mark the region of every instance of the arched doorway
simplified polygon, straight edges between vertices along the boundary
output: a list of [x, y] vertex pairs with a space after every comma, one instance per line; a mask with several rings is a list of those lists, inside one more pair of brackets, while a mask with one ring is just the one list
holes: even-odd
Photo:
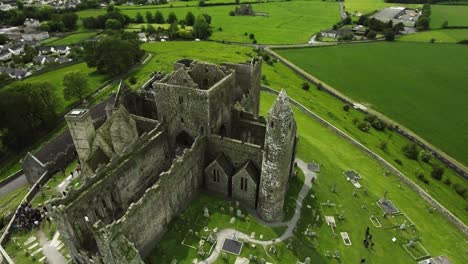
[[185, 131], [181, 131], [176, 137], [175, 142], [175, 146], [176, 154], [178, 155], [182, 154], [183, 150], [186, 148], [190, 148], [192, 145], [194, 141], [192, 137]]

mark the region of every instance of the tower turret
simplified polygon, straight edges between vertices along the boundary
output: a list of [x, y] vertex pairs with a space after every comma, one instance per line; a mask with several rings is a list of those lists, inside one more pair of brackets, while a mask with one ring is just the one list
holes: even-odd
[[93, 138], [95, 134], [95, 130], [90, 112], [88, 109], [74, 109], [66, 115], [64, 116], [71, 134], [78, 156], [81, 161], [86, 161], [90, 155], [91, 147], [91, 143]]
[[296, 135], [296, 126], [293, 112], [290, 106], [288, 96], [283, 89], [278, 96], [276, 101], [270, 110], [269, 113], [264, 146], [262, 168], [259, 191], [257, 211], [260, 217], [266, 221], [272, 222], [281, 221], [283, 217], [283, 206], [289, 178], [291, 171], [291, 167], [294, 161], [294, 151]]

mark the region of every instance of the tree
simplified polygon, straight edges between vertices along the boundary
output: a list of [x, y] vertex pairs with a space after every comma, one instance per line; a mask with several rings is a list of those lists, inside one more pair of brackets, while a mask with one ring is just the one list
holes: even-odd
[[366, 37], [370, 39], [374, 39], [375, 38], [377, 34], [376, 31], [372, 30], [369, 30], [366, 35]]
[[249, 36], [250, 39], [255, 39], [255, 35], [252, 33], [250, 33]]
[[429, 18], [424, 16], [423, 16], [421, 17], [420, 17], [416, 23], [416, 28], [419, 30], [425, 30], [429, 29]]
[[408, 158], [414, 160], [418, 160], [419, 153], [419, 149], [417, 145], [415, 143], [411, 143], [404, 146], [402, 150], [403, 150], [403, 154]]
[[193, 13], [189, 11], [186, 16], [185, 19], [186, 24], [189, 26], [193, 26], [195, 22], [195, 17]]
[[9, 38], [4, 34], [0, 34], [0, 45], [6, 44], [9, 40]]
[[144, 21], [144, 19], [140, 12], [137, 12], [136, 17], [136, 23], [143, 23]]
[[448, 25], [448, 21], [444, 21], [442, 24], [442, 28], [448, 28], [449, 24]]
[[167, 21], [167, 23], [171, 24], [177, 22], [177, 17], [174, 12], [170, 12], [172, 13], [169, 13]]
[[60, 103], [59, 99], [54, 92], [56, 90], [54, 86], [46, 82], [37, 82], [27, 83], [21, 82], [13, 85], [12, 89], [7, 90], [0, 93], [0, 120], [3, 130], [1, 135], [3, 143], [10, 149], [14, 150], [18, 150], [31, 143], [47, 129], [57, 121], [57, 116], [56, 111]]
[[120, 30], [122, 27], [121, 23], [118, 20], [114, 19], [109, 19], [108, 20], [107, 19], [105, 23], [105, 27], [106, 29], [115, 30]]
[[434, 179], [439, 180], [443, 179], [442, 178], [443, 172], [444, 174], [444, 170], [441, 166], [435, 165], [434, 165], [432, 170], [431, 175]]
[[98, 42], [85, 42], [83, 57], [89, 68], [90, 67], [96, 67], [98, 72], [112, 76], [116, 76], [125, 72], [142, 58], [144, 52], [140, 49], [140, 45], [136, 39], [134, 39], [135, 33], [128, 36], [129, 39], [125, 39], [123, 33], [121, 38], [106, 38]]
[[193, 33], [195, 37], [196, 38], [203, 39], [207, 39], [211, 34], [212, 33], [210, 27], [205, 18], [202, 14], [201, 16], [198, 16], [193, 27]]
[[154, 22], [158, 24], [164, 24], [165, 21], [164, 18], [163, 14], [158, 10], [159, 11], [156, 11], [154, 18]]
[[147, 33], [150, 34], [155, 34], [157, 32], [155, 28], [150, 24], [148, 24], [146, 30]]
[[385, 40], [390, 41], [394, 41], [395, 37], [395, 36], [394, 32], [390, 29], [386, 29], [383, 31], [384, 37], [385, 35]]
[[308, 82], [303, 82], [302, 85], [302, 89], [306, 91], [308, 91], [310, 88], [310, 86]]
[[212, 17], [208, 14], [202, 14], [204, 17], [207, 23], [211, 25], [212, 19]]
[[419, 153], [419, 155], [422, 161], [428, 163], [432, 157], [432, 155], [429, 151], [423, 150]]
[[64, 13], [62, 16], [62, 21], [64, 25], [67, 30], [73, 30], [76, 28], [78, 19], [79, 18], [77, 14], [69, 12], [70, 13]]
[[145, 17], [146, 15], [146, 22], [149, 23], [153, 23], [154, 21], [154, 19], [152, 13], [149, 11], [147, 11]]
[[63, 84], [64, 87], [63, 92], [64, 97], [67, 101], [73, 98], [78, 98], [81, 102], [85, 96], [90, 92], [90, 88], [87, 81], [87, 77], [84, 73], [77, 71], [73, 72], [69, 72], [64, 75]]
[[175, 22], [173, 23], [169, 26], [168, 33], [170, 38], [172, 39], [176, 39], [178, 35], [179, 28], [177, 23]]

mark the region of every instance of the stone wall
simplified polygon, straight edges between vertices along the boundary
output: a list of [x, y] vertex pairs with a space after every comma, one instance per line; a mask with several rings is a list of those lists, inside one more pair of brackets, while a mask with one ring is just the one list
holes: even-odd
[[207, 152], [207, 160], [210, 161], [214, 160], [220, 153], [224, 153], [226, 156], [232, 163], [234, 170], [237, 170], [245, 164], [250, 159], [257, 168], [261, 168], [262, 160], [262, 150], [260, 146], [249, 143], [244, 142], [235, 139], [223, 137], [216, 135], [211, 135], [207, 137], [208, 141]]
[[[232, 178], [232, 198], [235, 200], [240, 201], [242, 205], [251, 209], [255, 210], [257, 201], [258, 189], [258, 182], [254, 180], [245, 168], [240, 169]], [[243, 185], [244, 189], [241, 189], [241, 185]], [[257, 177], [259, 176], [257, 171]]]
[[135, 203], [131, 205], [125, 215], [121, 218], [105, 228], [113, 237], [121, 234], [134, 244], [141, 256], [145, 257], [154, 247], [156, 243], [167, 230], [167, 226], [175, 216], [177, 216], [192, 200], [203, 183], [203, 177], [205, 160], [206, 138], [197, 138], [191, 149], [185, 149], [183, 156], [176, 158], [170, 169], [161, 174], [158, 182], [147, 190], [143, 196]]
[[170, 155], [165, 132], [153, 131], [151, 133], [143, 135], [137, 143], [120, 156], [115, 156], [108, 165], [97, 170], [93, 177], [87, 178], [83, 186], [78, 190], [69, 192], [68, 196], [63, 199], [52, 202], [49, 207], [56, 205], [63, 204], [60, 208], [53, 209], [52, 211], [56, 218], [59, 231], [64, 237], [68, 247], [73, 256], [79, 255], [79, 249], [84, 249], [90, 252], [95, 252], [96, 248], [89, 224], [85, 220], [85, 215], [91, 224], [99, 220], [108, 223], [121, 217], [128, 207], [142, 196], [147, 188], [156, 182], [160, 173], [170, 167]]

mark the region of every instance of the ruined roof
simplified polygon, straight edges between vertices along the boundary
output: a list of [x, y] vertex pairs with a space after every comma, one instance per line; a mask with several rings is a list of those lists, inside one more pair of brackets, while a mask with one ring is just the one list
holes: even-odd
[[176, 85], [187, 86], [196, 88], [198, 86], [197, 85], [193, 80], [191, 76], [187, 73], [185, 69], [181, 68], [179, 68], [171, 74], [168, 78], [167, 83], [169, 84]]
[[220, 153], [222, 154], [219, 154], [213, 162], [214, 162], [218, 163], [221, 168], [222, 168], [226, 175], [232, 175], [232, 174], [234, 171], [234, 169], [231, 163], [228, 158], [223, 154], [225, 153]]
[[282, 89], [277, 98], [273, 106], [270, 108], [269, 112], [269, 116], [273, 116], [281, 120], [289, 119], [289, 118], [293, 116], [293, 112], [290, 105], [289, 100], [289, 98], [286, 93], [284, 89]]

